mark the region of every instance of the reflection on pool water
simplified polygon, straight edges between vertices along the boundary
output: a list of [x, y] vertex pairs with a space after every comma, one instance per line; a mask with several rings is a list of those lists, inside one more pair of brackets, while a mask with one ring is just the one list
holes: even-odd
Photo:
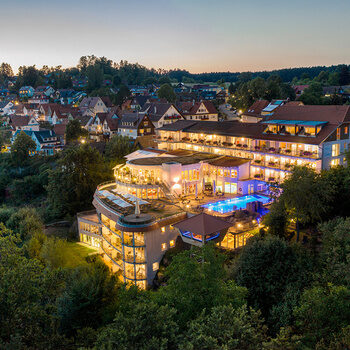
[[223, 200], [217, 202], [205, 204], [206, 205], [202, 205], [202, 207], [219, 213], [226, 213], [231, 212], [235, 210], [242, 209], [246, 209], [247, 203], [253, 202], [255, 201], [259, 201], [265, 204], [271, 201], [269, 197], [255, 194], [251, 195], [247, 195], [239, 197]]

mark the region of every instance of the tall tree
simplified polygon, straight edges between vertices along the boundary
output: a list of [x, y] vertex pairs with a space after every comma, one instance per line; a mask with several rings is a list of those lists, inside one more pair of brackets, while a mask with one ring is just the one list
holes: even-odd
[[74, 215], [79, 211], [86, 209], [91, 208], [92, 198], [97, 185], [111, 178], [111, 172], [107, 167], [98, 151], [85, 144], [83, 145], [71, 147], [64, 151], [57, 163], [57, 167], [49, 172], [49, 182], [47, 187], [48, 195], [48, 213], [54, 217], [62, 217], [66, 215]]
[[158, 97], [160, 98], [164, 98], [169, 102], [173, 103], [176, 99], [176, 95], [171, 85], [167, 84], [163, 84], [159, 89], [157, 93]]
[[36, 148], [36, 144], [34, 140], [28, 135], [23, 131], [21, 131], [17, 136], [11, 147], [11, 154], [12, 158], [17, 165], [22, 164], [29, 158], [31, 152], [34, 152]]

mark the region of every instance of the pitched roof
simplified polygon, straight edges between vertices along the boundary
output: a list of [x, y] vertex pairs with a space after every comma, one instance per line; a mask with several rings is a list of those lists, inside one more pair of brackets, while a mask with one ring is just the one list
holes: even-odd
[[298, 106], [287, 104], [285, 104], [278, 109], [273, 115], [273, 119], [294, 120], [326, 121], [332, 124], [338, 124], [343, 122], [350, 121], [350, 106], [346, 105], [304, 105]]
[[57, 136], [64, 136], [64, 135], [66, 131], [67, 124], [62, 123], [60, 124], [56, 124], [53, 126], [53, 130]]
[[[146, 103], [141, 111], [147, 114], [152, 122], [158, 122], [164, 115], [172, 106], [178, 111], [176, 107], [171, 103], [155, 102], [151, 103]], [[179, 115], [181, 115], [180, 113], [179, 111]]]
[[31, 118], [30, 116], [15, 115], [11, 115], [10, 118], [10, 124], [14, 127], [20, 127], [28, 125], [29, 122]]
[[205, 101], [193, 102], [183, 102], [179, 104], [181, 111], [184, 115], [194, 115], [199, 113], [198, 111], [202, 103], [204, 105], [207, 110], [209, 114], [218, 114], [218, 113], [214, 105], [211, 101], [207, 101], [203, 100]]
[[119, 123], [119, 127], [123, 127], [129, 129], [137, 129], [139, 125], [145, 116], [144, 114], [134, 113], [124, 113], [120, 119]]
[[203, 236], [208, 235], [225, 230], [232, 226], [232, 224], [220, 218], [209, 215], [205, 213], [201, 213], [191, 217], [172, 225], [183, 231], [188, 231], [193, 233], [199, 235]]
[[84, 97], [80, 104], [79, 103], [79, 108], [94, 108], [98, 102], [103, 102], [100, 97]]
[[247, 110], [247, 111], [243, 113], [243, 115], [258, 116], [260, 116], [263, 109], [267, 107], [269, 105], [269, 101], [259, 99], [261, 100], [256, 100]]

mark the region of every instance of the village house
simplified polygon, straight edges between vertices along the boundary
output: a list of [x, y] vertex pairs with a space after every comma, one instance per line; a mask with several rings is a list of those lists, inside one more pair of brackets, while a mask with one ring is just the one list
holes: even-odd
[[29, 136], [32, 138], [36, 145], [36, 148], [33, 154], [53, 155], [62, 149], [61, 143], [59, 139], [56, 135], [54, 131], [50, 130], [35, 130], [37, 131], [29, 130], [17, 130], [13, 136], [11, 140], [12, 144], [16, 138], [21, 132], [25, 132]]
[[215, 107], [211, 101], [203, 101], [197, 102], [193, 101], [191, 102], [183, 102], [178, 105], [181, 112], [185, 119], [190, 120], [215, 121], [218, 121], [218, 112]]
[[23, 97], [27, 97], [28, 98], [33, 96], [35, 91], [35, 89], [33, 87], [29, 86], [24, 86], [19, 89], [19, 96], [23, 98]]
[[139, 114], [137, 111], [132, 113], [127, 113], [123, 114], [119, 121], [118, 128], [118, 134], [122, 136], [131, 137], [129, 138], [135, 139], [140, 136], [153, 135], [154, 133], [154, 126], [147, 114]]
[[100, 97], [84, 97], [80, 103], [79, 108], [83, 114], [83, 115], [87, 115], [94, 116], [98, 113], [107, 113], [108, 109], [103, 101]]
[[175, 106], [174, 104], [170, 103], [164, 103], [154, 102], [152, 103], [146, 103], [141, 111], [142, 114], [147, 114], [150, 120], [153, 124], [155, 128], [161, 127], [164, 125], [173, 123], [179, 120], [183, 120], [184, 118], [179, 110]]

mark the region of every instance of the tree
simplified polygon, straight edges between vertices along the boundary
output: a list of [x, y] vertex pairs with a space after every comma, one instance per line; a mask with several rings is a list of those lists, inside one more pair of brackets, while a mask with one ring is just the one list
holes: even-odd
[[166, 305], [160, 306], [152, 301], [143, 300], [145, 301], [136, 303], [126, 309], [121, 308], [116, 314], [113, 323], [101, 331], [95, 345], [99, 349], [107, 349], [125, 350], [129, 349], [150, 350], [166, 350], [177, 349], [179, 339], [177, 338], [179, 328], [176, 322], [176, 310]]
[[112, 321], [112, 316], [109, 310], [114, 304], [116, 299], [118, 284], [116, 277], [111, 274], [107, 266], [98, 260], [97, 262], [75, 268], [67, 278], [65, 288], [58, 300], [58, 315], [60, 319], [60, 329], [68, 336], [74, 336], [79, 329], [88, 328], [97, 329], [107, 323]]
[[162, 76], [158, 81], [158, 83], [163, 85], [165, 84], [169, 84], [167, 85], [171, 84], [170, 78], [167, 76]]
[[300, 306], [295, 309], [296, 325], [299, 333], [303, 336], [305, 344], [313, 349], [318, 341], [322, 340], [327, 343], [332, 340], [333, 336], [349, 325], [350, 315], [350, 290], [343, 286], [335, 286], [330, 284], [326, 286], [316, 286], [310, 289], [305, 290], [301, 298]]
[[305, 104], [312, 105], [323, 104], [323, 92], [322, 85], [319, 83], [313, 82], [315, 83], [311, 83], [309, 87], [305, 89], [303, 93], [299, 98], [299, 100], [303, 102]]
[[268, 214], [264, 216], [263, 220], [264, 224], [268, 227], [268, 232], [273, 235], [283, 238], [286, 234], [287, 225], [288, 221], [288, 215], [287, 210], [284, 203], [282, 199], [273, 202], [271, 206], [270, 210]]
[[339, 70], [339, 84], [342, 85], [348, 85], [350, 82], [350, 74], [349, 69], [347, 65], [342, 65], [338, 68]]
[[111, 172], [107, 167], [98, 151], [85, 144], [68, 148], [62, 153], [55, 169], [49, 171], [49, 180], [47, 188], [48, 196], [48, 214], [53, 217], [63, 217], [66, 215], [74, 215], [79, 211], [91, 208], [92, 198], [97, 185], [111, 178]]
[[234, 307], [238, 307], [244, 304], [246, 291], [245, 288], [237, 287], [232, 281], [226, 282], [226, 272], [223, 267], [224, 256], [216, 251], [212, 245], [207, 245], [200, 249], [194, 249], [177, 254], [166, 270], [167, 281], [167, 285], [162, 288], [157, 295], [158, 304], [166, 304], [176, 309], [178, 313], [178, 322], [180, 327], [184, 327], [188, 321], [192, 319], [201, 313], [203, 309], [209, 311], [212, 307], [228, 303], [232, 303]]
[[164, 98], [169, 102], [173, 103], [176, 99], [176, 95], [171, 85], [167, 84], [162, 84], [157, 93], [158, 97], [160, 98]]
[[22, 240], [26, 240], [36, 233], [43, 233], [43, 223], [40, 216], [35, 208], [27, 207], [23, 207], [16, 211], [12, 213], [12, 214], [6, 222], [7, 227], [15, 232], [20, 236]]
[[7, 63], [3, 62], [0, 67], [0, 78], [3, 78], [5, 80], [9, 78], [14, 76], [14, 74], [11, 65]]
[[129, 89], [126, 85], [121, 85], [117, 94], [116, 95], [115, 100], [115, 104], [119, 106], [120, 106], [130, 97], [131, 93]]
[[17, 165], [23, 164], [24, 162], [28, 160], [30, 153], [35, 151], [36, 147], [36, 144], [34, 140], [28, 135], [23, 131], [21, 131], [17, 136], [11, 147], [11, 152], [12, 158]]
[[323, 272], [322, 272], [324, 280], [336, 284], [341, 284], [350, 287], [350, 234], [349, 236], [350, 228], [350, 218], [342, 219], [344, 218], [337, 218], [321, 225], [320, 225], [319, 229], [322, 234], [322, 242], [323, 240], [322, 250], [320, 256], [320, 262], [323, 267]]
[[125, 136], [118, 135], [114, 135], [106, 145], [105, 151], [105, 155], [106, 159], [107, 159], [114, 162], [124, 160], [125, 155], [132, 153], [135, 149], [135, 145], [134, 144], [129, 137]]
[[[328, 206], [327, 201], [330, 197], [330, 191], [320, 179], [320, 175], [315, 172], [314, 170], [307, 167], [294, 167], [294, 168], [290, 176], [281, 184], [282, 194], [279, 199], [284, 203], [290, 217], [296, 220], [297, 238], [297, 242], [299, 239], [300, 223], [307, 224], [314, 223], [321, 220], [323, 214], [326, 213]], [[279, 207], [275, 207], [272, 209], [279, 209]]]
[[56, 311], [56, 297], [62, 288], [63, 281], [61, 272], [47, 270], [36, 260], [28, 259], [23, 256], [23, 250], [17, 247], [21, 241], [1, 224], [0, 229], [0, 343], [1, 349], [43, 349], [65, 347], [67, 341], [58, 332], [58, 321], [55, 315]]
[[231, 304], [213, 307], [209, 314], [202, 313], [199, 317], [192, 321], [187, 328], [184, 342], [181, 349], [221, 350], [230, 349], [255, 349], [262, 348], [263, 341], [266, 339], [266, 334], [267, 328], [260, 317], [260, 313], [253, 309], [249, 309], [244, 305], [236, 310]]
[[237, 90], [236, 89], [232, 82], [231, 82], [228, 88], [228, 91], [230, 95], [235, 94], [233, 93]]
[[86, 137], [88, 136], [88, 132], [86, 129], [82, 128], [80, 123], [78, 119], [74, 119], [69, 121], [66, 128], [66, 139], [67, 143], [68, 143], [79, 140], [79, 138]]
[[[284, 302], [286, 296], [290, 289], [297, 300], [301, 290], [310, 282], [313, 266], [311, 257], [304, 251], [289, 245], [286, 241], [277, 237], [269, 236], [265, 238], [256, 237], [252, 239], [243, 249], [237, 261], [235, 277], [238, 285], [248, 288], [248, 304], [256, 309], [260, 309], [264, 317], [271, 326], [274, 322], [284, 326], [289, 325], [284, 323], [292, 318], [292, 312], [295, 300], [289, 298]], [[280, 304], [284, 304], [284, 309], [277, 317], [273, 314], [271, 319], [271, 310]], [[286, 321], [282, 320], [283, 317]]]

